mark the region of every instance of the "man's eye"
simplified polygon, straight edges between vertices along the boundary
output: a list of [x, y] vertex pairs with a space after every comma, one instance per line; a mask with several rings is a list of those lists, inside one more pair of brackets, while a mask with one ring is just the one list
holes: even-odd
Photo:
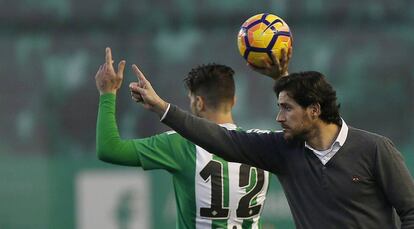
[[282, 105], [279, 106], [279, 109], [282, 111], [291, 111], [292, 109], [293, 108], [287, 105], [282, 104]]

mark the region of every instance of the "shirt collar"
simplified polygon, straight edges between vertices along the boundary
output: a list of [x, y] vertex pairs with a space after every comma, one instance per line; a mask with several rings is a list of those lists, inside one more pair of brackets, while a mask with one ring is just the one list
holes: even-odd
[[343, 119], [341, 117], [342, 124], [341, 129], [338, 135], [336, 140], [334, 141], [337, 142], [338, 142], [340, 146], [344, 146], [343, 145], [345, 142], [347, 138], [348, 133], [348, 129], [349, 129], [347, 125]]
[[[347, 139], [348, 131], [349, 128], [348, 127], [344, 120], [341, 117], [341, 124], [342, 122], [341, 128], [337, 137], [328, 150], [331, 150], [334, 146], [334, 145], [338, 144], [340, 148], [341, 147], [342, 147], [346, 140]], [[305, 141], [305, 146], [313, 151], [319, 151], [309, 146]]]
[[218, 124], [223, 127], [224, 127], [229, 130], [234, 130], [238, 127], [234, 124], [232, 123], [224, 123], [222, 124]]

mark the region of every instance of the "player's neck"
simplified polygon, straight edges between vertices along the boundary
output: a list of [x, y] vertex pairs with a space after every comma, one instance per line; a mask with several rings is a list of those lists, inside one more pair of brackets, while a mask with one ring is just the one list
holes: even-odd
[[231, 112], [204, 112], [200, 114], [200, 117], [207, 119], [217, 124], [234, 123]]

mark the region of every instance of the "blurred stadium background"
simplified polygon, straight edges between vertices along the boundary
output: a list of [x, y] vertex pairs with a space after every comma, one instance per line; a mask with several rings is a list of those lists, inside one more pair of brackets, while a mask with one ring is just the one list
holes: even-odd
[[[161, 95], [174, 103], [186, 108], [188, 103], [182, 80], [191, 67], [204, 63], [215, 62], [232, 66], [236, 71], [238, 103], [235, 108], [235, 121], [244, 128], [278, 129], [274, 119], [276, 112], [275, 97], [272, 91], [272, 81], [249, 70], [237, 51], [236, 36], [242, 21], [257, 13], [270, 12], [285, 18], [294, 34], [294, 48], [290, 71], [315, 70], [323, 72], [337, 89], [343, 116], [348, 124], [390, 137], [403, 154], [412, 173], [414, 172], [414, 0], [376, 0], [356, 1], [304, 0], [262, 1], [232, 0], [228, 1], [212, 0], [34, 0], [0, 0], [0, 84], [0, 229], [87, 228], [113, 229], [146, 228], [173, 228], [175, 221], [175, 202], [169, 175], [164, 171], [144, 172], [140, 169], [115, 166], [99, 162], [95, 156], [95, 127], [98, 99], [94, 78], [97, 68], [104, 60], [104, 47], [112, 46], [115, 61], [125, 58], [129, 64], [135, 63], [139, 65]], [[130, 100], [126, 85], [135, 78], [128, 68], [123, 86], [118, 96], [118, 124], [124, 138], [143, 137], [167, 130], [152, 113], [145, 111]], [[277, 180], [273, 177], [268, 201], [263, 213], [266, 229], [294, 228], [286, 201]]]

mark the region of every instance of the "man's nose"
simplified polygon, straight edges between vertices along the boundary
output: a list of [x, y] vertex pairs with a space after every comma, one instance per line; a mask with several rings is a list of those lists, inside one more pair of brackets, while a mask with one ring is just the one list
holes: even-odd
[[276, 121], [278, 122], [282, 122], [285, 121], [285, 118], [283, 114], [279, 111], [276, 117]]

